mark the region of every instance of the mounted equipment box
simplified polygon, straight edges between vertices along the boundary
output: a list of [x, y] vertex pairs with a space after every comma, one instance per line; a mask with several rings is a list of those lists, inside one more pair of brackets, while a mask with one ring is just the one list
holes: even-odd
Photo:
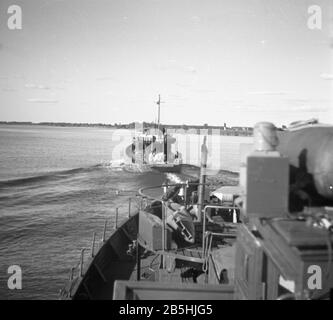
[[[140, 211], [139, 216], [139, 233], [138, 238], [142, 245], [147, 248], [154, 251], [162, 250], [162, 222], [160, 218], [150, 213], [144, 211]], [[165, 226], [165, 249], [171, 249], [171, 231], [169, 227]]]

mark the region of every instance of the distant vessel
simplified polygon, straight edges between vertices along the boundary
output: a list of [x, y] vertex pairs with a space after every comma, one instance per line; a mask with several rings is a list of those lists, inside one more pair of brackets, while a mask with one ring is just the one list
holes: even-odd
[[[333, 213], [332, 198], [333, 173], [332, 148], [326, 149], [321, 145], [332, 144], [333, 127], [309, 129], [301, 133], [307, 138], [294, 140], [295, 132], [286, 130], [277, 134], [275, 126], [266, 122], [255, 125], [254, 151], [247, 150], [246, 159], [241, 169], [240, 186], [233, 188], [224, 186], [208, 194], [205, 179], [207, 152], [204, 139], [201, 156], [202, 160], [200, 181], [190, 181], [173, 185], [162, 185], [166, 190], [161, 198], [149, 196], [150, 190], [161, 188], [155, 186], [139, 190], [138, 196], [140, 200], [134, 215], [129, 205], [128, 219], [118, 226], [116, 214], [115, 230], [107, 240], [103, 234], [103, 240], [96, 253], [94, 237], [89, 261], [84, 263], [82, 250], [78, 274], [74, 267], [71, 271], [70, 280], [60, 294], [62, 299], [98, 299], [143, 300], [148, 299], [169, 300], [194, 300], [198, 299], [217, 300], [249, 299], [264, 300], [328, 299], [333, 287], [332, 252]], [[294, 165], [309, 169], [308, 174], [316, 176], [307, 184], [290, 185], [289, 176]], [[309, 286], [313, 273], [308, 271], [314, 266], [322, 270], [321, 287]], [[298, 190], [304, 205], [293, 211], [288, 210], [288, 202], [295, 200], [289, 194]], [[312, 194], [307, 187], [315, 188], [322, 197], [321, 206], [312, 206]], [[319, 161], [321, 151], [325, 164], [317, 177], [310, 163]], [[308, 148], [306, 155], [308, 166], [303, 166], [303, 151], [311, 140], [313, 148]], [[280, 148], [276, 149], [279, 139], [281, 143]]]
[[159, 94], [159, 99], [156, 103], [158, 106], [158, 119], [157, 128], [142, 128], [141, 132], [136, 132], [131, 145], [126, 148], [126, 154], [131, 160], [133, 164], [148, 166], [153, 169], [163, 172], [176, 172], [180, 171], [182, 162], [181, 155], [177, 150], [174, 154], [171, 150], [171, 145], [175, 143], [176, 139], [167, 133], [165, 127], [160, 131], [160, 109], [161, 99]]

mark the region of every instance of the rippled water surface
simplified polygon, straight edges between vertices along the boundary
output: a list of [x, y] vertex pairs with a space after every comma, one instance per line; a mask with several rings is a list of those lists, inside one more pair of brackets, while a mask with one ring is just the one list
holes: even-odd
[[[120, 217], [126, 218], [128, 205], [127, 199], [139, 188], [163, 183], [166, 175], [156, 172], [141, 172], [133, 170], [127, 170], [122, 158], [123, 154], [114, 150], [121, 144], [125, 145], [131, 139], [130, 132], [118, 133], [109, 129], [26, 126], [5, 126], [0, 126], [0, 299], [56, 299], [69, 273], [70, 268], [78, 262], [80, 249], [84, 247], [90, 248], [93, 231], [101, 238], [105, 219], [108, 219], [108, 235], [112, 230], [115, 208], [120, 207]], [[223, 137], [221, 150], [218, 156], [212, 156], [211, 161], [219, 161], [222, 153], [224, 169], [236, 171], [239, 165], [238, 158], [239, 143], [249, 138]], [[177, 147], [186, 157], [186, 161], [194, 165], [198, 164], [200, 138], [194, 135], [187, 143], [186, 137], [178, 136], [179, 143]], [[23, 272], [22, 290], [11, 291], [7, 287], [7, 270], [10, 265], [19, 265]], [[222, 143], [211, 141], [211, 154]], [[188, 166], [187, 171], [197, 171], [196, 167]], [[196, 155], [189, 157], [189, 151]], [[116, 190], [124, 190], [117, 194]]]

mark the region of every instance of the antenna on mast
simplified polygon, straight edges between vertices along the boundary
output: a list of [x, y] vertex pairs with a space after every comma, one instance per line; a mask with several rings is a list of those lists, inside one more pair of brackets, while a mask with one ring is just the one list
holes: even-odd
[[157, 102], [156, 103], [158, 106], [158, 135], [160, 131], [160, 107], [161, 103], [165, 103], [161, 101], [161, 98], [159, 93], [159, 97]]

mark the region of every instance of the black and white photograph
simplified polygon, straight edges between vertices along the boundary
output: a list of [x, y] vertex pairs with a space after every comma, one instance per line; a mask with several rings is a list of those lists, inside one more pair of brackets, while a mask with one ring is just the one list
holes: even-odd
[[[135, 316], [155, 317], [173, 315], [214, 317], [218, 311], [216, 301], [243, 300], [331, 300], [333, 296], [333, 0], [0, 0], [0, 300], [115, 300], [114, 313], [129, 318]], [[155, 304], [145, 304], [145, 300], [155, 300]]]

